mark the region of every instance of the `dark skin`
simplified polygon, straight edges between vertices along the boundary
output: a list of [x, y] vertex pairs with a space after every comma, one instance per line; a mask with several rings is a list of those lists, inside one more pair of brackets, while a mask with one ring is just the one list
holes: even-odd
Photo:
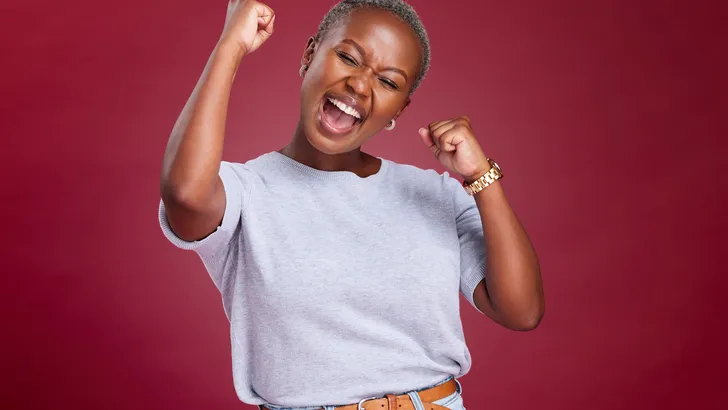
[[[306, 68], [301, 90], [301, 116], [291, 143], [280, 152], [316, 169], [334, 171], [347, 170], [363, 177], [376, 173], [382, 163], [373, 156], [361, 151], [361, 145], [377, 133], [393, 119], [398, 118], [410, 102], [409, 94], [420, 68], [421, 55], [419, 41], [408, 25], [389, 13], [372, 9], [355, 10], [349, 18], [333, 28], [319, 42], [310, 37], [302, 57], [302, 63]], [[327, 92], [349, 95], [360, 103], [366, 113], [365, 119], [347, 136], [328, 136], [316, 126], [321, 100]]]
[[[309, 39], [302, 57], [302, 64], [307, 67], [302, 84], [300, 119], [291, 142], [279, 152], [318, 170], [353, 172], [364, 179], [379, 171], [382, 162], [361, 150], [362, 144], [379, 132], [393, 119], [398, 118], [410, 104], [410, 91], [420, 69], [421, 51], [416, 35], [407, 25], [389, 13], [371, 9], [359, 9], [320, 40]], [[189, 241], [200, 240], [215, 231], [220, 224], [225, 210], [226, 199], [219, 173], [230, 88], [242, 60], [263, 44], [273, 33], [275, 15], [272, 9], [254, 0], [230, 0], [225, 29], [199, 81], [173, 129], [165, 154], [161, 182], [161, 192], [170, 225], [179, 238]], [[532, 330], [539, 324], [544, 313], [545, 303], [538, 260], [528, 237], [508, 201], [499, 180], [475, 195], [486, 241], [487, 277], [475, 288], [474, 301], [478, 309], [497, 323], [512, 330]], [[469, 118], [464, 116], [430, 123], [419, 131], [423, 143], [448, 170], [470, 183], [487, 172], [491, 167], [476, 138]], [[349, 98], [361, 108], [363, 120], [345, 135], [333, 135], [320, 126], [319, 115], [323, 98], [328, 92]]]
[[[316, 169], [334, 171], [346, 170], [363, 177], [377, 173], [381, 161], [359, 149], [364, 142], [382, 130], [391, 118], [398, 118], [410, 103], [409, 92], [420, 68], [421, 54], [418, 39], [405, 23], [388, 13], [378, 10], [364, 9], [355, 11], [349, 19], [333, 30], [320, 42], [310, 38], [301, 61], [304, 67], [308, 66], [302, 86], [301, 118], [291, 143], [280, 152]], [[505, 200], [500, 184], [489, 187], [494, 195], [479, 194], [476, 199], [483, 220], [488, 222], [489, 228], [499, 226], [498, 236], [509, 235], [508, 241], [514, 245], [506, 249], [503, 242], [494, 242], [487, 251], [508, 255], [502, 259], [508, 268], [527, 272], [523, 275], [509, 275], [506, 281], [492, 282], [491, 288], [504, 290], [501, 306], [495, 305], [484, 279], [474, 290], [474, 301], [479, 310], [498, 323], [513, 330], [531, 330], [540, 322], [543, 310], [543, 297], [540, 278], [527, 284], [529, 292], [524, 293], [521, 287], [524, 278], [534, 278], [539, 271], [533, 250], [514, 213]], [[343, 138], [338, 136], [331, 138], [321, 133], [316, 125], [320, 99], [330, 90], [353, 96], [366, 108], [368, 115], [357, 130]], [[470, 128], [470, 120], [465, 118], [445, 122], [439, 121], [430, 124], [429, 129], [436, 134], [438, 129], [459, 126]], [[483, 212], [486, 208], [499, 210], [498, 214]], [[473, 171], [478, 177], [488, 169]], [[439, 151], [438, 145], [432, 141], [433, 152]], [[472, 181], [477, 178], [466, 175], [464, 179]]]

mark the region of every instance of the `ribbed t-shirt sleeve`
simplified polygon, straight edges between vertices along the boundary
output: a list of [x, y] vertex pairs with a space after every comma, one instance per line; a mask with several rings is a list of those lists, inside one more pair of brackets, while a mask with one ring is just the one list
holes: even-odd
[[160, 200], [159, 209], [159, 223], [164, 235], [172, 244], [181, 249], [196, 251], [203, 259], [209, 259], [228, 247], [234, 233], [241, 222], [242, 213], [248, 196], [245, 187], [241, 170], [236, 168], [240, 166], [226, 162], [221, 162], [219, 173], [225, 191], [226, 203], [223, 220], [216, 230], [206, 237], [197, 241], [185, 241], [175, 234], [168, 222], [164, 203]]
[[459, 239], [460, 253], [460, 289], [465, 298], [475, 307], [473, 296], [476, 287], [486, 276], [486, 253], [484, 233], [481, 218], [474, 197], [468, 195], [458, 180], [448, 177], [448, 187], [453, 199], [457, 233]]

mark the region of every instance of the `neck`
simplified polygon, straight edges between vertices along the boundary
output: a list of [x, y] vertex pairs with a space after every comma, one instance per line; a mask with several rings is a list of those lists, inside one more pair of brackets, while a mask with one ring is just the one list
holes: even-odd
[[374, 158], [368, 154], [364, 153], [358, 148], [348, 152], [337, 154], [327, 154], [320, 151], [310, 144], [300, 123], [297, 126], [294, 136], [290, 143], [278, 152], [289, 157], [296, 161], [312, 168], [324, 171], [349, 171], [361, 175], [371, 173], [370, 169]]

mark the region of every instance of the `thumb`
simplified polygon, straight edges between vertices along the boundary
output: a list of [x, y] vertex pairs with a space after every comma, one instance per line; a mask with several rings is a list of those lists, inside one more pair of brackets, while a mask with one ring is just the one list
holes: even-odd
[[273, 34], [274, 28], [275, 15], [268, 15], [270, 16], [258, 17], [259, 26], [258, 24], [258, 30], [253, 40], [253, 45], [252, 49], [256, 49], [262, 45]]
[[275, 14], [273, 10], [269, 7], [265, 5], [257, 2], [254, 6], [254, 10], [258, 17], [260, 22], [267, 24]]
[[431, 137], [430, 131], [426, 128], [419, 128], [418, 132], [422, 141], [430, 150], [433, 155], [437, 156], [439, 150], [434, 142]]
[[273, 33], [273, 24], [275, 20], [275, 14], [273, 10], [265, 5], [259, 3], [255, 5], [255, 10], [258, 16], [257, 18], [258, 26], [258, 32], [263, 33], [266, 37]]
[[262, 28], [257, 32], [265, 39], [266, 39], [272, 35], [274, 30], [275, 15], [273, 15], [268, 21], [266, 24], [261, 27], [259, 24], [259, 28]]

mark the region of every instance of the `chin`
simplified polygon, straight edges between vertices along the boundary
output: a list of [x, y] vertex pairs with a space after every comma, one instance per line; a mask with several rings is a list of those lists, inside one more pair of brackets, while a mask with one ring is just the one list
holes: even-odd
[[332, 138], [320, 132], [315, 124], [309, 124], [309, 126], [304, 128], [306, 134], [306, 138], [309, 144], [318, 151], [324, 154], [330, 155], [334, 155], [346, 153], [351, 151], [361, 146], [355, 142], [357, 142], [357, 138]]

